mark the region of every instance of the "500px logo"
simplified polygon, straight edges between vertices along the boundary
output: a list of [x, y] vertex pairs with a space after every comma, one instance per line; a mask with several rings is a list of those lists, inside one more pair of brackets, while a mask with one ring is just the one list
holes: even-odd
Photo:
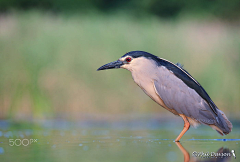
[[9, 139], [9, 145], [12, 146], [19, 146], [24, 145], [22, 146], [27, 146], [33, 143], [36, 143], [37, 141], [37, 139]]

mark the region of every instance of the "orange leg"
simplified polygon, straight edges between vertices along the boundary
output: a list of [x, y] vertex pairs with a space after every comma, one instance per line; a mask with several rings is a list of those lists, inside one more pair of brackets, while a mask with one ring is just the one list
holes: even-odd
[[179, 115], [183, 118], [184, 122], [184, 127], [182, 131], [179, 135], [175, 140], [175, 142], [179, 142], [179, 141], [181, 138], [187, 131], [190, 127], [190, 124], [187, 119], [185, 115], [181, 114]]
[[189, 162], [190, 158], [189, 152], [178, 142], [175, 142], [179, 149], [180, 149], [184, 156], [184, 162]]

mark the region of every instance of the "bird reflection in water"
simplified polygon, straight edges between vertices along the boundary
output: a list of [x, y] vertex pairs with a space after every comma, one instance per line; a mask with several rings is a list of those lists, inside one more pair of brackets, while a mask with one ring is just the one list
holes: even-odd
[[[210, 156], [209, 158], [205, 157], [206, 158], [200, 158], [200, 157], [198, 158], [194, 157], [190, 158], [190, 155], [188, 151], [182, 146], [180, 142], [175, 142], [178, 147], [184, 156], [184, 162], [227, 162], [231, 160], [231, 156], [217, 156], [217, 158], [213, 157]], [[221, 149], [220, 147], [216, 153], [219, 155], [224, 154], [231, 154], [230, 150], [227, 148], [225, 148], [221, 147]]]

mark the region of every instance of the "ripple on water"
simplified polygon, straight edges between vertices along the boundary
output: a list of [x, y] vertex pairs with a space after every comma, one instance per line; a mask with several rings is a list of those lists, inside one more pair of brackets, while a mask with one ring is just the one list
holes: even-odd
[[23, 132], [19, 131], [17, 134], [18, 137], [23, 138], [24, 138], [24, 136]]
[[63, 131], [61, 131], [60, 134], [61, 136], [65, 136], [65, 132]]
[[178, 155], [173, 151], [171, 151], [166, 154], [168, 161], [176, 161], [177, 157], [176, 155]]
[[4, 150], [1, 146], [0, 149], [0, 154], [4, 154]]
[[43, 136], [49, 136], [50, 133], [48, 131], [44, 131], [43, 134]]
[[193, 141], [191, 140], [196, 141], [240, 141], [240, 139], [188, 139], [188, 141]]
[[76, 136], [77, 134], [77, 133], [74, 129], [72, 132], [72, 136]]
[[4, 137], [9, 138], [9, 137], [13, 137], [13, 133], [11, 131], [7, 131], [9, 132], [4, 133]]
[[88, 133], [87, 130], [82, 130], [81, 133], [81, 135], [85, 136], [89, 134]]
[[88, 146], [84, 146], [83, 149], [85, 151], [86, 151], [90, 148]]
[[33, 135], [32, 134], [33, 131], [29, 129], [25, 130], [26, 137], [27, 136]]
[[107, 135], [109, 134], [109, 130], [94, 130], [96, 131], [92, 131], [91, 134], [95, 136], [102, 135], [100, 136]]

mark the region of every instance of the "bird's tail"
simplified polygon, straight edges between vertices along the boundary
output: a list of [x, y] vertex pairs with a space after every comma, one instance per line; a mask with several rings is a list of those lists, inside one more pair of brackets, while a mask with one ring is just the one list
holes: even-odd
[[213, 129], [217, 131], [219, 134], [223, 136], [223, 135], [227, 135], [228, 134], [232, 131], [232, 127], [233, 127], [231, 122], [230, 122], [226, 116], [221, 110], [217, 109], [218, 114], [216, 118], [216, 122], [217, 121], [214, 125], [210, 125]]

